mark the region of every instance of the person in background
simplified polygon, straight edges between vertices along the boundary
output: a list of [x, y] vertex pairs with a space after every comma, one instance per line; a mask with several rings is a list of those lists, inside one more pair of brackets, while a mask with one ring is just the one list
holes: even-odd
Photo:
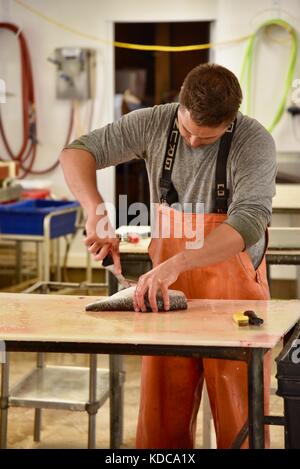
[[[135, 292], [134, 301], [135, 311], [146, 311], [144, 297], [147, 293], [153, 311], [157, 310], [156, 293], [162, 291], [165, 310], [169, 309], [168, 287], [183, 291], [188, 298], [269, 300], [269, 292], [266, 274], [265, 252], [267, 245], [266, 230], [271, 216], [272, 198], [275, 194], [276, 153], [273, 139], [259, 122], [239, 112], [242, 94], [237, 78], [231, 71], [217, 64], [202, 64], [191, 70], [185, 78], [179, 97], [179, 103], [164, 104], [131, 112], [120, 119], [79, 138], [62, 151], [60, 160], [68, 185], [87, 213], [85, 242], [89, 251], [100, 261], [111, 251], [117, 269], [121, 271], [117, 239], [114, 235], [103, 237], [97, 234], [96, 226], [100, 219], [108, 221], [107, 214], [96, 215], [96, 208], [103, 200], [96, 183], [96, 170], [138, 158], [144, 159], [148, 171], [151, 193], [151, 201], [157, 204], [157, 217], [169, 217], [171, 226], [176, 213], [173, 203], [189, 203], [196, 207], [197, 202], [204, 202], [204, 244], [202, 248], [188, 250], [185, 238], [177, 239], [172, 232], [170, 238], [152, 238], [149, 253], [153, 262], [153, 269], [140, 277]], [[229, 448], [247, 420], [247, 372], [246, 363], [229, 360], [143, 356], [141, 376], [141, 395], [137, 434], [137, 448], [193, 448], [195, 439], [196, 421], [204, 377], [206, 381], [215, 427], [218, 448]], [[265, 408], [269, 407], [270, 353], [265, 356]], [[190, 221], [198, 214], [193, 210]]]

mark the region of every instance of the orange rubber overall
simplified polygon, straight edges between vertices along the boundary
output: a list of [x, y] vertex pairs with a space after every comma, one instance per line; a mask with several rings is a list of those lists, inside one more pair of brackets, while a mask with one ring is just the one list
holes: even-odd
[[[218, 448], [229, 448], [248, 418], [247, 366], [245, 362], [216, 359], [202, 359], [160, 356], [156, 357], [149, 356], [142, 359], [141, 389], [141, 397], [137, 433], [137, 448], [194, 448], [197, 412], [200, 404], [203, 381], [205, 377], [215, 428]], [[248, 299], [266, 300], [270, 298], [266, 272], [265, 257], [256, 271], [246, 251], [245, 251], [219, 264], [184, 272], [170, 288], [182, 290], [188, 298], [219, 299]], [[160, 219], [169, 217], [171, 225], [171, 237], [167, 239], [153, 239], [148, 250], [154, 266], [185, 249], [185, 238], [174, 238], [174, 210], [162, 204], [157, 211]], [[271, 352], [267, 352], [264, 361], [265, 413], [268, 414], [270, 389]], [[204, 238], [226, 219], [226, 214], [204, 214]], [[269, 443], [269, 435], [266, 429], [266, 447]], [[197, 214], [190, 214], [193, 223]], [[245, 441], [243, 447], [247, 447], [249, 442]]]

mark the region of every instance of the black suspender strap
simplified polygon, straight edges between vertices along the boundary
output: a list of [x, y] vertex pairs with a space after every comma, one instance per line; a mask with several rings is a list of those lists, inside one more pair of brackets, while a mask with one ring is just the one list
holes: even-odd
[[[227, 204], [229, 196], [229, 190], [227, 189], [226, 176], [226, 170], [228, 157], [232, 140], [236, 126], [236, 119], [235, 119], [220, 140], [217, 158], [215, 181], [215, 203], [213, 213], [227, 213]], [[174, 165], [177, 148], [180, 135], [178, 125], [177, 109], [169, 131], [166, 149], [163, 166], [162, 175], [160, 179], [160, 202], [170, 205], [174, 203], [178, 202], [178, 194], [172, 182], [171, 177]]]
[[166, 149], [163, 166], [162, 175], [160, 182], [160, 202], [170, 205], [178, 201], [178, 194], [172, 182], [171, 177], [174, 164], [179, 139], [180, 135], [178, 125], [178, 118], [177, 116], [178, 106], [169, 131]]
[[236, 118], [235, 120], [221, 138], [218, 151], [216, 168], [215, 181], [215, 204], [213, 212], [216, 213], [227, 213], [229, 193], [229, 190], [227, 189], [226, 176], [226, 170], [228, 157], [232, 140], [236, 126]]

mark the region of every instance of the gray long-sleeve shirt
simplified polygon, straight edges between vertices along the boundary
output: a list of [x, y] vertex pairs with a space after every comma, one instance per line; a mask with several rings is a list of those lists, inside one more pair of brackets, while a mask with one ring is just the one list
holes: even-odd
[[[232, 142], [227, 165], [227, 185], [230, 192], [227, 223], [240, 233], [255, 267], [259, 264], [265, 245], [264, 233], [270, 220], [272, 207], [272, 198], [275, 194], [276, 156], [274, 140], [262, 125], [254, 119], [238, 113], [236, 129]], [[99, 169], [125, 162], [135, 158], [141, 158], [145, 160], [150, 182], [151, 202], [159, 202], [160, 196], [159, 180], [161, 176], [169, 128], [178, 104], [172, 103], [134, 111], [124, 116], [119, 121], [114, 122], [81, 137], [66, 147], [85, 149], [94, 156]], [[190, 148], [180, 137], [172, 175], [172, 181], [178, 193], [180, 204], [202, 202], [206, 213], [212, 213], [214, 204], [215, 172], [219, 141], [201, 148]]]

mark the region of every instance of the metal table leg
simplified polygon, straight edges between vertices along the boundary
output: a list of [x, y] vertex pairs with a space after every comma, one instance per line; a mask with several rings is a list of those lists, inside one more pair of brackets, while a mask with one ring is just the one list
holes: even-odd
[[99, 407], [99, 403], [97, 403], [97, 355], [91, 353], [90, 358], [90, 364], [89, 387], [89, 404], [86, 406], [87, 408], [89, 422], [88, 420], [88, 449], [96, 449], [96, 420], [97, 412]]
[[56, 280], [57, 282], [61, 282], [61, 273], [60, 256], [60, 239], [59, 237], [55, 239], [55, 243], [56, 259]]
[[35, 442], [40, 442], [41, 427], [42, 415], [42, 409], [38, 408], [35, 408], [34, 414], [35, 412], [34, 421], [34, 435], [33, 437]]
[[6, 352], [6, 359], [5, 363], [2, 363], [1, 368], [1, 374], [2, 378], [1, 385], [0, 408], [1, 413], [0, 416], [0, 449], [7, 449], [7, 428], [8, 410], [9, 404], [8, 406], [9, 386], [9, 354], [10, 353]]
[[[42, 413], [42, 409], [40, 408], [35, 408], [34, 425], [34, 441], [36, 442], [40, 442], [41, 436], [41, 431]], [[44, 353], [40, 352], [38, 352], [37, 357], [37, 368], [43, 368], [44, 366]]]
[[119, 355], [110, 355], [109, 359], [110, 379], [110, 448], [114, 449], [118, 449], [121, 445], [123, 440], [123, 424], [124, 402], [124, 384], [123, 357]]
[[44, 277], [43, 266], [43, 245], [41, 242], [37, 242], [36, 245], [37, 266], [37, 277], [39, 281], [43, 281]]
[[44, 239], [43, 248], [43, 260], [44, 264], [43, 269], [43, 276], [42, 280], [46, 282], [49, 282], [50, 280], [50, 239], [49, 237], [45, 235]]
[[264, 390], [263, 367], [264, 349], [258, 348], [252, 348], [250, 354], [250, 358], [248, 364], [248, 403], [249, 425], [249, 447], [255, 449], [263, 449], [265, 445], [264, 430]]
[[[123, 440], [123, 425], [124, 403], [123, 376], [124, 378], [123, 365], [123, 357], [120, 355], [110, 355], [109, 359], [110, 379], [110, 447], [113, 449], [119, 448]], [[109, 271], [108, 286], [109, 295], [115, 294], [118, 290], [118, 283], [115, 277]]]

